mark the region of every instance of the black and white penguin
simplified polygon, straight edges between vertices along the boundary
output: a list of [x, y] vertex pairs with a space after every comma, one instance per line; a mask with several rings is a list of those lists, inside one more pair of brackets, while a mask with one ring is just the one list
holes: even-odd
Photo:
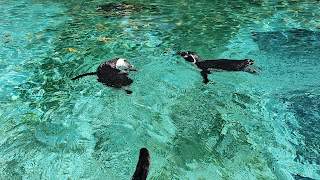
[[148, 149], [144, 148], [141, 148], [140, 151], [139, 159], [137, 165], [136, 164], [136, 169], [132, 177], [131, 176], [131, 180], [146, 180], [146, 179], [148, 175], [150, 163], [150, 155]]
[[124, 89], [125, 86], [130, 86], [133, 82], [133, 80], [128, 77], [129, 72], [131, 71], [135, 71], [135, 69], [130, 69], [132, 68], [136, 68], [126, 60], [121, 58], [115, 58], [115, 59], [105, 62], [99, 65], [96, 72], [91, 72], [79, 75], [71, 79], [71, 80], [75, 80], [88, 75], [97, 75], [98, 77], [98, 82], [101, 82], [103, 85], [119, 89], [123, 89], [127, 94], [131, 94], [133, 92], [132, 91]]
[[253, 65], [254, 61], [250, 59], [238, 60], [221, 59], [213, 60], [204, 60], [197, 55], [196, 53], [188, 51], [189, 52], [179, 52], [178, 54], [183, 57], [186, 61], [191, 62], [193, 62], [196, 66], [202, 70], [201, 74], [204, 80], [203, 82], [206, 84], [209, 82], [208, 78], [208, 74], [211, 74], [210, 70], [215, 70], [236, 71], [243, 71], [255, 74], [257, 73], [257, 71], [246, 67]]

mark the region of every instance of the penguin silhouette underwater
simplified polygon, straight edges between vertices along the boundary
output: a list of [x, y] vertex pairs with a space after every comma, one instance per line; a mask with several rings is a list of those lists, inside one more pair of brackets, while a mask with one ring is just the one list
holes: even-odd
[[186, 51], [188, 52], [179, 52], [178, 54], [183, 57], [186, 61], [191, 62], [193, 62], [198, 68], [202, 70], [201, 73], [202, 78], [203, 76], [203, 81], [206, 85], [209, 81], [208, 78], [208, 74], [212, 74], [211, 73], [210, 71], [214, 70], [235, 71], [243, 71], [248, 72], [253, 74], [257, 74], [258, 73], [255, 69], [251, 69], [247, 67], [250, 66], [254, 64], [254, 62], [252, 59], [236, 60], [223, 59], [211, 60], [204, 60], [201, 58], [194, 52]]
[[139, 159], [137, 165], [136, 164], [136, 169], [132, 177], [131, 176], [131, 180], [146, 180], [146, 178], [147, 178], [150, 166], [150, 156], [149, 152], [147, 148], [141, 148], [140, 151]]
[[110, 60], [100, 64], [96, 72], [91, 72], [79, 75], [71, 79], [72, 80], [76, 80], [85, 76], [92, 75], [97, 75], [98, 77], [97, 81], [101, 83], [106, 86], [124, 90], [127, 94], [131, 94], [133, 92], [132, 91], [124, 89], [124, 87], [131, 85], [133, 82], [133, 80], [127, 76], [132, 71], [136, 71], [135, 67], [130, 63], [126, 60], [121, 58], [116, 58], [111, 60]]

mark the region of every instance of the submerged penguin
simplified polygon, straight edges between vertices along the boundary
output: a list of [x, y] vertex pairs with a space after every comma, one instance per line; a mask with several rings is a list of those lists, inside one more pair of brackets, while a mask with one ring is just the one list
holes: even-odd
[[204, 60], [199, 57], [196, 53], [187, 51], [189, 52], [179, 52], [179, 55], [183, 57], [186, 61], [191, 62], [193, 62], [196, 66], [202, 70], [201, 74], [204, 80], [203, 81], [206, 85], [209, 81], [208, 78], [208, 74], [211, 74], [210, 70], [216, 70], [235, 71], [243, 71], [255, 74], [258, 72], [256, 70], [248, 68], [247, 67], [254, 64], [254, 61], [250, 59], [238, 60], [221, 59], [213, 60]]
[[137, 164], [136, 169], [133, 176], [132, 175], [131, 180], [146, 180], [146, 179], [148, 175], [150, 163], [150, 155], [148, 149], [144, 148], [141, 148], [140, 151], [139, 159]]
[[127, 94], [131, 94], [133, 92], [132, 91], [124, 89], [125, 86], [128, 86], [133, 83], [133, 80], [128, 77], [129, 72], [131, 71], [135, 71], [135, 69], [130, 69], [135, 67], [126, 60], [121, 58], [115, 58], [115, 59], [105, 62], [99, 65], [96, 72], [91, 72], [76, 76], [70, 80], [75, 80], [88, 75], [97, 75], [98, 77], [98, 82], [101, 82], [103, 85], [119, 89], [123, 89]]

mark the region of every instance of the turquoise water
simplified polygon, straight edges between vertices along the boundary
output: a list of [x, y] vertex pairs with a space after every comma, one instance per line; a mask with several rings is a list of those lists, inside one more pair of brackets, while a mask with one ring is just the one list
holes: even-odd
[[[131, 179], [138, 159], [139, 148], [144, 147], [150, 149], [151, 165], [148, 179], [299, 179], [303, 177], [320, 180], [320, 102], [319, 64], [320, 50], [320, 26], [319, 1], [239, 1], [235, 2], [225, 1], [194, 0], [154, 1], [128, 1], [124, 9], [114, 8], [106, 12], [96, 9], [107, 2], [100, 0], [81, 2], [38, 0], [11, 2], [0, 0], [1, 17], [0, 22], [0, 93], [1, 104], [0, 143], [0, 179]], [[194, 51], [205, 59], [225, 58], [236, 59], [252, 58], [261, 70], [259, 76], [241, 72], [214, 72], [209, 75], [210, 84], [203, 85], [199, 70], [176, 55], [177, 51]], [[93, 76], [74, 81], [69, 80], [78, 74], [95, 71], [99, 64], [116, 57], [126, 58], [139, 69], [129, 76], [135, 81], [129, 88], [134, 93], [128, 96], [122, 91], [105, 87]]]

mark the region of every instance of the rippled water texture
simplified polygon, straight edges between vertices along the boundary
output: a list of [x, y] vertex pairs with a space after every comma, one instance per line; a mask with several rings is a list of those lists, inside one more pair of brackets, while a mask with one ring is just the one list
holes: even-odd
[[[130, 0], [123, 2], [94, 0], [88, 1], [63, 1], [36, 0], [8, 1], [0, 0], [1, 17], [0, 22], [0, 105], [0, 179], [130, 179], [135, 170], [140, 148], [148, 147], [151, 157], [151, 165], [148, 179], [300, 179], [305, 178], [320, 179], [320, 103], [319, 68], [320, 46], [319, 1], [300, 1], [292, 0], [280, 1], [229, 1], [189, 0], [159, 1]], [[106, 87], [98, 83], [95, 76], [88, 76], [76, 81], [69, 80], [79, 74], [95, 71], [100, 63], [118, 57], [125, 58], [137, 67], [137, 71], [129, 75], [135, 81], [130, 87], [134, 94], [127, 95], [121, 90]], [[179, 51], [195, 51], [204, 59], [228, 58], [233, 59], [253, 58], [257, 69], [261, 69], [258, 76], [243, 72], [213, 72], [209, 76], [210, 83], [203, 85], [199, 70], [175, 53]]]

